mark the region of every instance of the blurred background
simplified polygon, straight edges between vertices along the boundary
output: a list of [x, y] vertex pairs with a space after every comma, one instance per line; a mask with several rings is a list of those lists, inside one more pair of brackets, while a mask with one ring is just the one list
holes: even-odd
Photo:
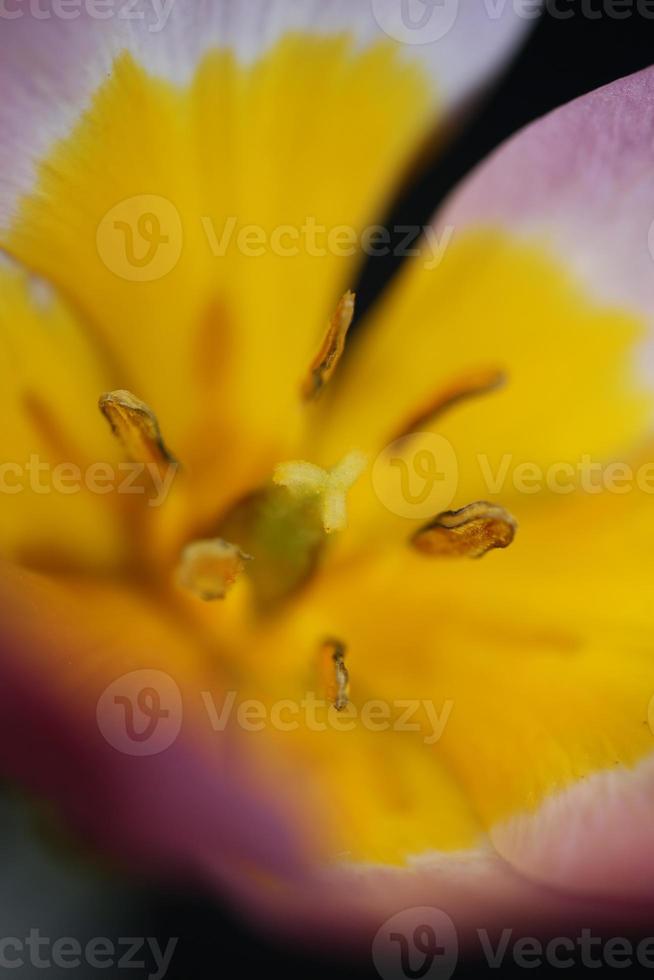
[[[0, 884], [0, 935], [25, 937], [35, 928], [45, 937], [71, 936], [83, 944], [92, 937], [156, 937], [163, 950], [171, 938], [178, 939], [167, 976], [171, 980], [207, 980], [212, 977], [247, 978], [277, 970], [286, 978], [377, 977], [371, 962], [346, 962], [307, 951], [290, 951], [271, 937], [252, 932], [211, 895], [179, 892], [170, 887], [131, 880], [81, 859], [67, 841], [55, 839], [51, 829], [38, 824], [33, 809], [8, 789], [0, 794], [0, 846], [2, 857]], [[559, 6], [574, 13], [565, 20], [545, 14], [521, 54], [495, 87], [466, 128], [433, 165], [420, 171], [388, 216], [388, 223], [426, 225], [437, 205], [459, 179], [506, 137], [547, 111], [583, 93], [654, 63], [654, 21], [638, 15], [638, 3], [626, 4], [624, 20], [603, 15], [603, 0], [569, 0]], [[146, 977], [154, 969], [150, 958], [147, 967], [61, 969], [27, 966], [5, 971], [19, 980], [43, 978]], [[401, 261], [392, 257], [369, 259], [358, 287], [360, 315], [370, 306]], [[485, 971], [482, 965], [468, 962], [458, 969], [454, 977], [477, 977]], [[530, 971], [539, 978], [547, 973], [547, 967]], [[506, 969], [490, 971], [508, 976]]]

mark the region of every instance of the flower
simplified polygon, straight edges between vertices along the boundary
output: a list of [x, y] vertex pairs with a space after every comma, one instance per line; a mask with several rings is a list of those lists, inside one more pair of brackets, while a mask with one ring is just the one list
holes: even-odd
[[[407, 905], [439, 905], [462, 927], [576, 916], [625, 904], [650, 893], [652, 693], [647, 464], [652, 385], [644, 373], [652, 300], [648, 233], [654, 194], [648, 174], [654, 75], [647, 71], [569, 105], [520, 134], [466, 181], [428, 231], [449, 244], [438, 267], [419, 254], [350, 343], [357, 250], [316, 244], [320, 229], [359, 243], [436, 123], [445, 123], [516, 41], [525, 25], [511, 10], [490, 21], [478, 4], [464, 3], [449, 30], [428, 45], [402, 45], [384, 33], [384, 3], [178, 2], [165, 25], [148, 23], [148, 4], [132, 8], [142, 18], [17, 18], [3, 26], [0, 240], [7, 257], [0, 273], [0, 322], [4, 346], [2, 468], [3, 770], [38, 796], [51, 799], [83, 838], [142, 868], [205, 877], [266, 917], [347, 938]], [[434, 438], [455, 454], [456, 474], [435, 468]], [[618, 492], [597, 484], [617, 462], [623, 466]], [[625, 492], [625, 466], [639, 477]]]

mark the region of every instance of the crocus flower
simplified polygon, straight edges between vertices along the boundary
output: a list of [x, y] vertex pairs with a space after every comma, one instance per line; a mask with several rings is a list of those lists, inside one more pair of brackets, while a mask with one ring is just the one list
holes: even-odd
[[20, 9], [0, 24], [0, 199], [2, 374], [2, 659], [0, 760], [5, 774], [50, 806], [80, 838], [138, 870], [203, 879], [270, 922], [347, 940], [406, 907], [438, 906], [461, 928], [622, 915], [652, 893], [652, 693], [651, 511], [649, 331], [654, 301], [654, 268], [647, 241], [653, 210], [654, 73], [646, 71], [562, 108], [500, 148], [449, 201], [390, 293], [348, 342], [360, 245], [419, 151], [456, 119], [529, 25], [509, 6], [492, 19], [482, 4], [462, 1], [428, 44], [392, 38], [396, 5], [366, 0], [178, 0], [168, 11], [143, 2], [126, 11]]

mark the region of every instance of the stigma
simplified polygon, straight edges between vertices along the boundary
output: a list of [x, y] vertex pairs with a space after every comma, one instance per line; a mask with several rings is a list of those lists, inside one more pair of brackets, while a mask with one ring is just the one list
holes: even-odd
[[362, 474], [367, 464], [367, 455], [357, 450], [349, 452], [332, 470], [326, 470], [314, 464], [304, 461], [292, 461], [283, 463], [277, 466], [273, 475], [273, 481], [276, 485], [286, 487], [295, 497], [315, 498], [319, 500], [323, 529], [327, 535], [343, 529], [347, 526], [347, 513], [346, 502], [347, 494]]

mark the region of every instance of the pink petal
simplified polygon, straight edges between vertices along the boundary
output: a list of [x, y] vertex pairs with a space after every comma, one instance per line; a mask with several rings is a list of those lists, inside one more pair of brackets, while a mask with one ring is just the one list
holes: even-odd
[[469, 225], [503, 226], [525, 239], [546, 243], [555, 255], [561, 257], [598, 298], [644, 312], [650, 319], [654, 313], [654, 233], [651, 226], [654, 219], [654, 67], [615, 82], [578, 99], [535, 122], [503, 145], [464, 182], [439, 217], [439, 224], [455, 226], [458, 234]]
[[600, 772], [547, 799], [535, 813], [518, 815], [493, 829], [491, 836], [497, 849], [516, 870], [543, 884], [585, 894], [630, 899], [651, 899], [654, 892], [654, 822], [651, 815], [654, 802], [654, 756], [650, 756], [630, 771], [617, 767], [614, 771]]
[[[87, 844], [105, 851], [128, 868], [167, 876], [181, 874], [203, 877], [211, 867], [213, 879], [254, 866], [269, 874], [292, 879], [305, 873], [307, 840], [297, 827], [297, 816], [284, 800], [284, 785], [271, 787], [232, 723], [216, 732], [205, 715], [200, 720], [189, 688], [151, 666], [126, 629], [119, 652], [108, 633], [107, 623], [85, 629], [72, 620], [62, 624], [61, 594], [39, 577], [3, 569], [0, 605], [3, 633], [0, 661], [0, 772], [40, 802], [52, 804], [57, 817]], [[147, 742], [137, 742], [127, 731], [125, 713], [107, 697], [117, 683], [133, 702], [136, 690], [125, 684], [141, 666], [161, 691], [161, 679], [167, 680], [177, 699], [161, 698], [168, 714]], [[112, 652], [100, 652], [102, 634]], [[151, 632], [152, 648], [157, 649], [157, 637]], [[143, 730], [140, 716], [134, 729]]]

